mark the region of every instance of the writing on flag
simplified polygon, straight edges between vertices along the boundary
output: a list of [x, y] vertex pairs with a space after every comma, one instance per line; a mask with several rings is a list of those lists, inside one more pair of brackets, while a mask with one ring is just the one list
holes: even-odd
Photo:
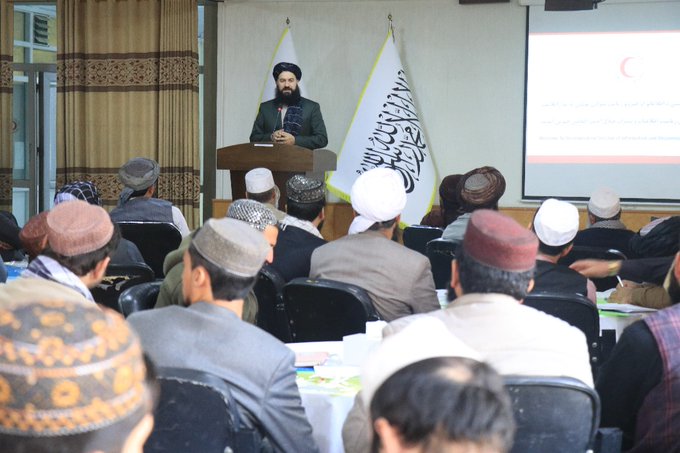
[[434, 166], [423, 128], [419, 120], [413, 95], [390, 31], [378, 56], [360, 99], [353, 119], [338, 157], [337, 169], [328, 179], [328, 188], [343, 200], [350, 201], [351, 186], [359, 175], [373, 168], [391, 168], [402, 176], [407, 193], [407, 204], [401, 216], [402, 225], [417, 224], [430, 209], [434, 198], [436, 181]]

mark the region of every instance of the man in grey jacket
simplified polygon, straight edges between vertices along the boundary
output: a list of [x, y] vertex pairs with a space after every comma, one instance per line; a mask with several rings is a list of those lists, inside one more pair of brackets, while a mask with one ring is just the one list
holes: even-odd
[[249, 428], [256, 428], [266, 437], [276, 452], [317, 452], [310, 425], [306, 417], [295, 381], [294, 354], [284, 344], [258, 328], [242, 321], [243, 299], [251, 289], [270, 249], [264, 235], [244, 222], [229, 218], [208, 220], [197, 234], [184, 255], [183, 294], [189, 307], [172, 306], [133, 314], [128, 319], [140, 336], [143, 348], [157, 365], [165, 367], [179, 367], [205, 371], [221, 377], [230, 385], [235, 401], [243, 413], [242, 422]]

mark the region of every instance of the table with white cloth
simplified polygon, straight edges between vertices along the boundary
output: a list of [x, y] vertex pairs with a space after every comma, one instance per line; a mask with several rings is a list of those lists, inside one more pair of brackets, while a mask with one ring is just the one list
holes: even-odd
[[353, 404], [355, 396], [360, 389], [359, 366], [343, 366], [343, 342], [339, 341], [325, 342], [291, 343], [286, 345], [298, 354], [303, 353], [324, 352], [330, 355], [323, 366], [298, 367], [296, 381], [300, 392], [302, 403], [313, 430], [313, 437], [322, 453], [343, 453], [344, 449], [341, 436], [343, 424], [347, 415]]
[[609, 292], [604, 293], [598, 293], [597, 304], [599, 314], [600, 328], [600, 332], [607, 330], [614, 330], [617, 342], [626, 327], [635, 322], [642, 319], [649, 314], [657, 311], [656, 309], [646, 308], [628, 304], [624, 304], [608, 303], [608, 299]]

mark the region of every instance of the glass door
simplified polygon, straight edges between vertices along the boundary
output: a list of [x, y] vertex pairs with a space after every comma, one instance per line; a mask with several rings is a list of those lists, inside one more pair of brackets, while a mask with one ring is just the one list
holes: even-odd
[[13, 213], [21, 226], [34, 214], [51, 208], [55, 191], [56, 177], [56, 75], [54, 65], [44, 64], [15, 64], [13, 103], [14, 132], [13, 141]]

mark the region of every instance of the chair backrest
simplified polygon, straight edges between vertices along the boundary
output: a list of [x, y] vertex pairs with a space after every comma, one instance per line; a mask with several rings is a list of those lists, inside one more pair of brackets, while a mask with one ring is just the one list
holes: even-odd
[[183, 453], [187, 452], [220, 453], [227, 451], [260, 451], [262, 440], [254, 431], [241, 428], [240, 415], [228, 384], [217, 376], [201, 371], [177, 368], [158, 368], [158, 377], [160, 388], [160, 399], [154, 414], [154, 428], [144, 447], [144, 453]]
[[264, 266], [259, 272], [257, 281], [254, 287], [254, 291], [257, 298], [258, 303], [257, 326], [273, 335], [283, 342], [286, 343], [291, 341], [290, 329], [283, 302], [283, 289], [285, 282], [283, 278], [275, 269], [270, 266]]
[[451, 263], [455, 256], [460, 243], [449, 241], [442, 239], [435, 239], [428, 242], [426, 246], [426, 255], [430, 261], [436, 289], [446, 289], [449, 285], [451, 278]]
[[403, 232], [403, 244], [410, 249], [414, 250], [426, 256], [426, 246], [429, 241], [440, 238], [444, 232], [442, 228], [433, 227], [422, 225], [412, 225], [405, 228]]
[[324, 341], [339, 341], [346, 335], [365, 332], [365, 322], [379, 319], [368, 293], [358, 286], [331, 280], [321, 279], [295, 278], [284, 286], [283, 295], [285, 309], [290, 323], [293, 342]]
[[163, 265], [163, 261], [168, 253], [178, 248], [182, 239], [181, 233], [174, 224], [165, 222], [117, 222], [123, 237], [132, 242], [137, 246], [145, 261], [153, 270], [156, 278], [164, 278]]
[[591, 448], [598, 428], [600, 416], [600, 402], [597, 393], [591, 388], [575, 378], [561, 377], [505, 376], [504, 381], [511, 399], [517, 428], [511, 453], [568, 453], [585, 452]]
[[543, 292], [531, 293], [524, 298], [523, 305], [532, 307], [565, 321], [571, 325], [581, 330], [585, 334], [588, 345], [592, 367], [595, 375], [599, 366], [603, 360], [601, 352], [600, 336], [599, 313], [596, 305], [584, 296], [577, 294], [572, 295]]
[[[626, 255], [620, 251], [613, 249], [589, 246], [584, 246], [574, 245], [571, 251], [565, 256], [559, 260], [559, 264], [567, 266], [578, 260], [587, 259], [597, 259], [610, 261], [617, 260], [623, 260], [627, 259]], [[591, 279], [595, 285], [598, 291], [604, 291], [617, 286], [618, 280], [614, 277], [606, 277], [604, 278], [595, 278]]]
[[135, 312], [154, 308], [160, 289], [162, 281], [152, 281], [129, 287], [120, 294], [118, 301], [119, 307], [119, 311], [126, 317]]
[[96, 302], [109, 308], [120, 311], [118, 300], [121, 293], [127, 289], [140, 284], [154, 280], [154, 272], [149, 266], [143, 263], [133, 263], [129, 264], [109, 264], [107, 268], [105, 278], [96, 286], [90, 290]]

